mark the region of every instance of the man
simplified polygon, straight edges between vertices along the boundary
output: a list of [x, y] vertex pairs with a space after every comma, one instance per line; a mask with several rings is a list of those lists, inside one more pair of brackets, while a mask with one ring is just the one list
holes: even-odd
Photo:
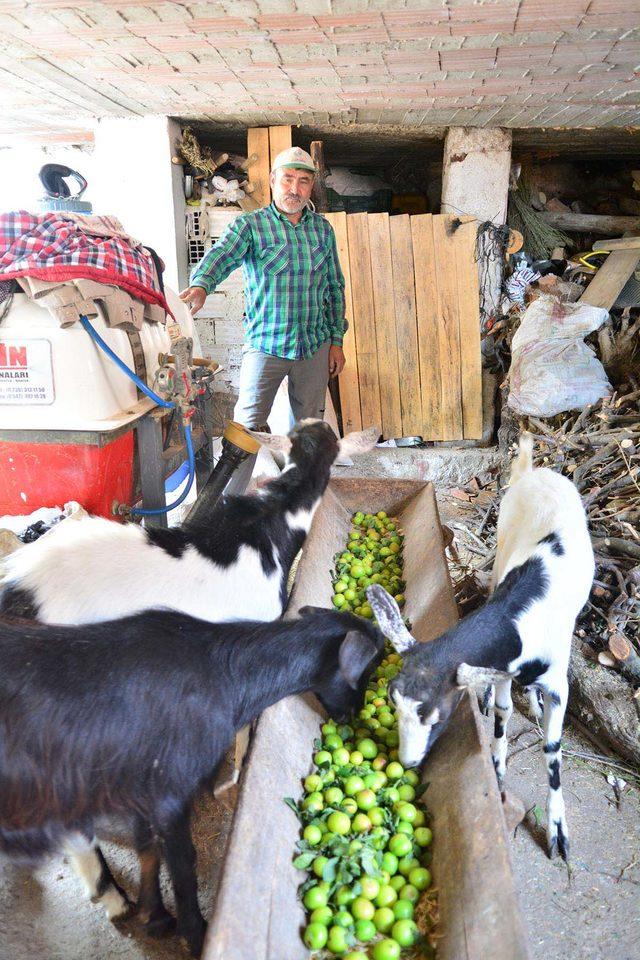
[[[334, 232], [326, 220], [308, 208], [316, 172], [311, 156], [297, 146], [281, 152], [273, 162], [270, 178], [273, 201], [269, 206], [238, 217], [212, 247], [192, 273], [189, 286], [179, 297], [190, 304], [193, 314], [203, 307], [206, 296], [235, 269], [243, 264], [245, 288], [245, 337], [240, 375], [239, 396], [233, 419], [253, 429], [265, 427], [277, 390], [286, 375], [293, 418], [323, 418], [328, 378], [340, 374], [346, 362], [342, 347], [345, 324], [344, 278], [339, 263]], [[237, 492], [247, 483], [251, 473], [241, 467], [227, 489]]]

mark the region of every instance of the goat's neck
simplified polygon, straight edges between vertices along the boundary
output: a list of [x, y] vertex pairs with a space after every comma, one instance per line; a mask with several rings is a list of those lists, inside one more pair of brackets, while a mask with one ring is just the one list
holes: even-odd
[[507, 603], [498, 600], [471, 613], [445, 634], [428, 644], [431, 657], [446, 669], [454, 671], [462, 661], [475, 666], [497, 666], [494, 662], [496, 649], [502, 647], [502, 638], [509, 632], [515, 629], [511, 611]]
[[267, 488], [267, 495], [282, 504], [289, 513], [301, 509], [308, 509], [318, 503], [328, 485], [330, 477], [330, 464], [319, 462], [311, 468], [308, 464], [298, 464], [294, 462], [285, 469], [280, 476], [270, 482]]
[[317, 681], [328, 643], [320, 638], [315, 639], [301, 637], [295, 633], [290, 636], [279, 635], [269, 639], [260, 638], [235, 645], [229, 661], [229, 689], [233, 691], [233, 701], [231, 705], [234, 727], [238, 729], [248, 724], [267, 708], [282, 699], [312, 689]]

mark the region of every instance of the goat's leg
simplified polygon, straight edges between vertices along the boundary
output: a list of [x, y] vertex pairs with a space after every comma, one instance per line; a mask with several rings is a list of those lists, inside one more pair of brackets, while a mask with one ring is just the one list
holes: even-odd
[[543, 698], [539, 688], [532, 686], [527, 689], [527, 693], [529, 701], [529, 708], [530, 716], [535, 720], [540, 721], [543, 717]]
[[176, 921], [166, 909], [162, 900], [159, 877], [160, 872], [161, 858], [159, 845], [149, 824], [137, 817], [134, 830], [136, 847], [138, 852], [141, 867], [140, 884], [137, 907], [140, 919], [149, 935], [155, 937], [161, 937], [175, 931]]
[[495, 689], [493, 684], [486, 685], [480, 697], [480, 711], [485, 717], [489, 717], [493, 710], [495, 702]]
[[75, 871], [82, 880], [92, 902], [102, 905], [111, 921], [121, 923], [129, 917], [133, 908], [125, 893], [116, 882], [111, 873], [95, 837], [90, 837], [77, 832], [65, 842], [65, 851]]
[[548, 854], [551, 859], [559, 854], [566, 862], [569, 857], [569, 837], [565, 814], [565, 808], [560, 779], [562, 758], [561, 743], [564, 716], [568, 697], [568, 684], [565, 676], [557, 685], [555, 689], [544, 689], [544, 751], [549, 784], [547, 818], [547, 834]]
[[499, 787], [502, 793], [506, 769], [507, 743], [507, 726], [513, 711], [511, 695], [511, 680], [506, 680], [495, 684], [495, 701], [493, 709], [494, 717], [494, 733], [492, 743], [492, 756]]
[[165, 854], [174, 889], [177, 913], [177, 934], [185, 939], [193, 957], [199, 957], [202, 950], [206, 928], [206, 923], [200, 911], [197, 895], [196, 856], [191, 836], [189, 811], [186, 810], [172, 818], [170, 822], [160, 830], [165, 849]]

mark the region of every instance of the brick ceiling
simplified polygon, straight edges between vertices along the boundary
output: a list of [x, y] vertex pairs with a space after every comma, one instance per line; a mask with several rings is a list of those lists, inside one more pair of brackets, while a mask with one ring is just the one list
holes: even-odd
[[434, 129], [452, 125], [501, 125], [516, 128], [627, 128], [640, 126], [640, 0], [222, 0], [210, 3], [106, 0], [74, 3], [65, 0], [0, 0], [0, 134], [53, 140], [89, 140], [93, 116], [159, 113], [219, 123], [259, 125], [267, 123], [397, 125]]

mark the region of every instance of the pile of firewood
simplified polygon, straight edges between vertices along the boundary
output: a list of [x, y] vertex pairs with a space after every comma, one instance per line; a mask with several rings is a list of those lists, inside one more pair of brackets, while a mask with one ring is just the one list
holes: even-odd
[[[598, 402], [579, 413], [566, 414], [546, 421], [526, 417], [519, 425], [534, 434], [536, 466], [549, 466], [571, 478], [582, 494], [587, 512], [596, 560], [596, 577], [591, 597], [578, 622], [578, 635], [583, 640], [583, 651], [600, 664], [618, 668], [636, 684], [640, 682], [640, 390], [635, 388]], [[459, 520], [450, 522], [455, 537], [449, 548], [458, 598], [463, 614], [473, 609], [486, 595], [489, 575], [495, 555], [495, 535], [499, 496], [499, 478], [487, 476], [475, 479], [468, 487], [451, 490], [449, 496], [455, 499]]]
[[176, 155], [172, 158], [172, 162], [183, 167], [185, 179], [189, 181], [189, 191], [185, 190], [187, 197], [196, 201], [204, 197], [210, 205], [220, 204], [225, 205], [237, 204], [244, 210], [252, 210], [260, 206], [251, 196], [255, 189], [249, 178], [249, 169], [258, 157], [254, 154], [247, 158], [233, 154], [214, 152], [210, 147], [201, 143], [188, 125], [183, 129], [181, 138], [176, 145]]

